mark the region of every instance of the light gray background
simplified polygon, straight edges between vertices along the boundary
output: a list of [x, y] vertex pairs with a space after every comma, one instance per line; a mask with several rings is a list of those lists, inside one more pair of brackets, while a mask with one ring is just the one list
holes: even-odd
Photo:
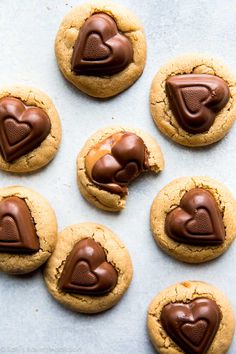
[[[177, 281], [194, 279], [207, 281], [223, 289], [236, 307], [235, 245], [220, 259], [198, 266], [185, 265], [170, 258], [157, 249], [149, 229], [149, 211], [152, 200], [158, 191], [174, 178], [185, 175], [207, 175], [221, 180], [236, 194], [235, 164], [236, 158], [235, 126], [224, 140], [212, 147], [195, 151], [175, 145], [163, 137], [156, 128], [150, 116], [148, 99], [151, 80], [160, 66], [177, 54], [196, 51], [205, 52], [221, 57], [233, 70], [236, 63], [236, 0], [124, 0], [116, 1], [132, 9], [141, 19], [145, 27], [148, 44], [148, 57], [145, 72], [135, 85], [114, 99], [101, 101], [83, 95], [64, 80], [57, 67], [54, 55], [53, 44], [56, 32], [63, 17], [79, 0], [0, 0], [0, 85], [14, 83], [26, 84], [40, 88], [51, 96], [60, 114], [63, 128], [63, 139], [61, 148], [55, 160], [44, 170], [28, 176], [16, 176], [0, 172], [0, 185], [20, 184], [32, 188], [46, 196], [56, 211], [60, 230], [73, 223], [88, 221], [103, 223], [116, 232], [130, 251], [134, 267], [134, 277], [130, 289], [118, 305], [105, 313], [94, 316], [79, 315], [65, 309], [50, 297], [44, 285], [40, 270], [29, 276], [17, 277], [0, 274], [0, 353], [61, 353], [104, 354], [155, 353], [148, 339], [145, 323], [147, 306], [154, 296], [162, 289]], [[124, 124], [142, 128], [156, 137], [162, 147], [166, 162], [166, 169], [158, 177], [145, 175], [131, 186], [126, 210], [119, 214], [110, 214], [95, 209], [82, 199], [77, 188], [75, 162], [77, 154], [88, 137], [96, 130], [111, 124]], [[236, 353], [236, 342], [231, 348], [230, 354]]]

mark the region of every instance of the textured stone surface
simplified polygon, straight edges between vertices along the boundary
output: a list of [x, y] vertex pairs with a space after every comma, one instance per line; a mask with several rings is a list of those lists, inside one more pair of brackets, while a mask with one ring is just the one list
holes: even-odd
[[[47, 198], [57, 213], [60, 230], [71, 224], [88, 221], [102, 223], [109, 227], [118, 235], [128, 248], [134, 265], [134, 278], [126, 295], [116, 307], [105, 313], [93, 317], [75, 314], [63, 308], [52, 299], [44, 286], [40, 271], [30, 276], [16, 277], [0, 274], [1, 334], [0, 353], [69, 353], [92, 354], [155, 353], [146, 333], [146, 313], [148, 304], [159, 291], [176, 282], [196, 279], [209, 282], [223, 290], [236, 307], [236, 302], [235, 248], [235, 243], [224, 256], [208, 264], [193, 266], [182, 264], [165, 255], [157, 248], [149, 229], [149, 209], [154, 197], [160, 189], [174, 178], [185, 175], [201, 175], [205, 174], [224, 182], [236, 196], [235, 166], [236, 157], [235, 142], [236, 126], [231, 130], [230, 134], [219, 143], [209, 148], [194, 151], [173, 144], [163, 137], [156, 128], [149, 112], [149, 89], [153, 77], [162, 64], [176, 55], [197, 51], [204, 52], [218, 56], [234, 71], [236, 64], [236, 41], [235, 32], [236, 10], [231, 0], [152, 0], [148, 1], [134, 0], [116, 0], [137, 14], [145, 26], [148, 44], [147, 65], [143, 75], [134, 86], [127, 91], [113, 99], [101, 102], [81, 94], [62, 78], [56, 64], [53, 45], [55, 35], [62, 19], [72, 6], [83, 2], [79, 0], [1, 0], [0, 5], [0, 34], [1, 52], [0, 61], [1, 85], [19, 83], [37, 87], [48, 93], [54, 102], [62, 119], [63, 133], [62, 145], [55, 159], [49, 166], [35, 174], [19, 177], [0, 172], [0, 185], [20, 184], [33, 188]], [[88, 137], [101, 127], [123, 124], [141, 128], [152, 134], [160, 144], [166, 160], [166, 168], [160, 175], [154, 176], [147, 174], [132, 184], [126, 210], [116, 216], [97, 210], [84, 201], [78, 190], [76, 182], [76, 156]], [[236, 341], [229, 353], [236, 353]], [[91, 341], [91, 332], [96, 335]]]

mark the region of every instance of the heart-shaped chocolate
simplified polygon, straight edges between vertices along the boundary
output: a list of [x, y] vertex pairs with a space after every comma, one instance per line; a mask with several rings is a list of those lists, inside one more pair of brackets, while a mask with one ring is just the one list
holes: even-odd
[[83, 54], [84, 60], [104, 60], [110, 56], [111, 52], [111, 51], [107, 45], [103, 44], [102, 39], [99, 34], [93, 33], [91, 33], [87, 39]]
[[133, 56], [133, 49], [130, 41], [123, 34], [119, 33], [116, 23], [112, 17], [104, 13], [97, 13], [88, 18], [80, 29], [78, 37], [75, 43], [71, 62], [72, 70], [75, 74], [82, 75], [92, 75], [96, 76], [111, 75], [115, 74], [123, 70], [132, 62]]
[[214, 122], [216, 115], [228, 102], [230, 95], [228, 84], [222, 79], [214, 75], [202, 74], [187, 74], [183, 75], [171, 76], [166, 82], [167, 94], [169, 98], [170, 105], [180, 126], [186, 131], [192, 134], [197, 134], [207, 132]]
[[7, 197], [0, 202], [0, 252], [13, 253], [30, 253], [39, 251], [40, 246], [31, 214], [28, 207], [26, 203], [23, 199], [16, 197]]
[[76, 265], [73, 271], [71, 278], [71, 284], [73, 284], [81, 286], [91, 286], [97, 283], [97, 278], [95, 274], [91, 272], [89, 264], [85, 261], [79, 261]]
[[104, 189], [116, 194], [126, 194], [128, 190], [127, 185], [134, 179], [140, 175], [140, 173], [148, 169], [147, 154], [147, 150], [142, 139], [133, 133], [125, 132], [120, 132], [112, 135], [108, 138], [94, 146], [90, 151], [86, 157], [86, 168], [89, 176], [94, 182]]
[[163, 307], [161, 314], [161, 322], [164, 329], [172, 340], [187, 354], [203, 354], [207, 352], [218, 330], [221, 319], [221, 312], [214, 300], [202, 297], [191, 301], [190, 303], [171, 303]]
[[180, 202], [180, 205], [167, 214], [165, 222], [165, 229], [168, 236], [178, 242], [194, 245], [218, 245], [224, 242], [225, 236], [225, 232], [223, 220], [218, 206], [212, 194], [207, 190], [200, 188], [195, 188], [185, 193]]
[[24, 105], [22, 101], [16, 98], [10, 97], [5, 97], [0, 100], [0, 150], [5, 161], [10, 162], [28, 153], [40, 145], [41, 142], [46, 138], [50, 131], [51, 125], [49, 117], [41, 108]]
[[206, 333], [208, 325], [207, 321], [203, 320], [199, 320], [193, 323], [186, 323], [181, 326], [181, 331], [186, 339], [191, 342], [196, 346], [197, 346], [201, 345]]
[[109, 292], [117, 285], [117, 273], [115, 269], [106, 259], [106, 255], [99, 243], [90, 238], [86, 238], [76, 243], [66, 260], [59, 282], [59, 286], [63, 291], [81, 294], [92, 295], [101, 295]]

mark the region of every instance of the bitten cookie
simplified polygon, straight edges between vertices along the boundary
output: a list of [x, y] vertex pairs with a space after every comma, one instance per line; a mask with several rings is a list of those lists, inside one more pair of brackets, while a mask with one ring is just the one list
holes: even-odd
[[4, 88], [0, 90], [0, 169], [11, 172], [22, 173], [28, 172], [39, 169], [47, 164], [52, 160], [58, 149], [61, 139], [61, 126], [59, 117], [54, 105], [49, 97], [38, 89], [22, 86], [13, 86]]
[[84, 223], [68, 227], [59, 234], [55, 251], [47, 263], [44, 274], [45, 280], [49, 291], [54, 298], [62, 304], [77, 312], [92, 313], [100, 312], [109, 309], [117, 303], [126, 291], [132, 279], [132, 263], [128, 252], [122, 243], [113, 232], [104, 226], [92, 223]]
[[65, 17], [61, 24], [56, 37], [55, 46], [55, 51], [59, 67], [65, 78], [82, 91], [92, 96], [100, 98], [104, 98], [116, 95], [131, 86], [139, 77], [143, 71], [146, 59], [146, 41], [142, 26], [137, 18], [125, 8], [110, 1], [102, 0], [88, 2], [80, 6], [73, 8]]
[[182, 177], [173, 181], [162, 189], [154, 200], [151, 210], [151, 226], [154, 238], [159, 246], [170, 255], [181, 261], [192, 263], [199, 263], [211, 260], [219, 256], [227, 250], [235, 239], [236, 231], [236, 201], [228, 189], [218, 181], [205, 177]]
[[0, 189], [0, 271], [15, 274], [20, 274], [32, 272], [43, 264], [49, 258], [55, 247], [57, 234], [57, 224], [56, 217], [54, 212], [46, 200], [42, 196], [28, 188], [17, 186], [13, 186]]
[[150, 96], [150, 103], [152, 116], [159, 130], [171, 139], [180, 144], [192, 147], [196, 147], [211, 144], [223, 138], [233, 125], [236, 117], [236, 80], [233, 74], [219, 61], [209, 56], [197, 54], [187, 55], [174, 59], [162, 67], [154, 78], [151, 89]]
[[101, 209], [114, 212], [119, 211], [125, 207], [126, 200], [128, 192], [128, 184], [137, 177], [144, 171], [160, 172], [164, 167], [164, 160], [159, 146], [153, 138], [139, 130], [132, 129], [121, 127], [111, 127], [99, 131], [90, 137], [79, 154], [77, 161], [77, 172], [79, 188], [83, 196], [92, 204]]
[[234, 334], [235, 324], [233, 310], [230, 303], [222, 292], [214, 287], [206, 283], [197, 281], [187, 281], [182, 283], [176, 284], [164, 290], [157, 295], [151, 303], [148, 310], [147, 322], [148, 330], [151, 340], [158, 353], [163, 354], [178, 354], [182, 353], [189, 354], [225, 354], [230, 347]]

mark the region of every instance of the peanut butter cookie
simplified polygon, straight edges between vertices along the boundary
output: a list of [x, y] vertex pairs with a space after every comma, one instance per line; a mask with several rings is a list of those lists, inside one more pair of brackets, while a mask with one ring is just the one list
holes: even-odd
[[14, 186], [0, 189], [0, 270], [8, 273], [19, 274], [28, 273], [33, 271], [42, 265], [49, 258], [55, 247], [57, 234], [57, 222], [54, 212], [46, 200], [42, 196], [28, 188], [17, 186]]
[[164, 290], [157, 295], [149, 306], [147, 320], [148, 331], [152, 342], [159, 354], [224, 354], [228, 351], [234, 335], [235, 325], [233, 310], [230, 303], [222, 292], [214, 287], [206, 283], [197, 281], [187, 281], [182, 283], [176, 284]]
[[55, 155], [59, 147], [61, 139], [61, 126], [59, 117], [55, 107], [49, 97], [38, 89], [22, 86], [12, 86], [0, 90], [0, 169], [11, 172], [24, 173], [40, 169], [51, 161]]
[[162, 189], [154, 200], [151, 210], [151, 226], [154, 238], [159, 246], [170, 255], [182, 261], [190, 263], [199, 263], [211, 260], [219, 256], [226, 251], [234, 240], [236, 235], [236, 201], [228, 189], [221, 183], [207, 177], [182, 177], [173, 181]]
[[61, 24], [56, 37], [55, 46], [55, 51], [59, 67], [66, 79], [76, 86], [79, 89], [91, 96], [102, 98], [108, 97], [116, 95], [131, 86], [139, 77], [143, 71], [146, 59], [146, 41], [142, 26], [137, 18], [125, 8], [110, 1], [101, 0], [87, 2], [83, 5], [73, 8], [65, 17]]
[[151, 89], [150, 98], [151, 112], [154, 120], [160, 131], [176, 142], [191, 147], [197, 147], [211, 144], [223, 138], [233, 125], [236, 117], [236, 80], [233, 74], [227, 69], [223, 63], [209, 56], [197, 54], [187, 55], [174, 59], [162, 67], [154, 78]]
[[116, 304], [120, 299], [128, 288], [132, 278], [132, 263], [128, 252], [120, 240], [107, 228], [101, 225], [90, 223], [84, 223], [68, 227], [59, 234], [58, 241], [55, 251], [47, 263], [44, 274], [45, 280], [49, 291], [55, 299], [72, 310], [79, 312], [90, 313], [97, 313], [108, 309]]

